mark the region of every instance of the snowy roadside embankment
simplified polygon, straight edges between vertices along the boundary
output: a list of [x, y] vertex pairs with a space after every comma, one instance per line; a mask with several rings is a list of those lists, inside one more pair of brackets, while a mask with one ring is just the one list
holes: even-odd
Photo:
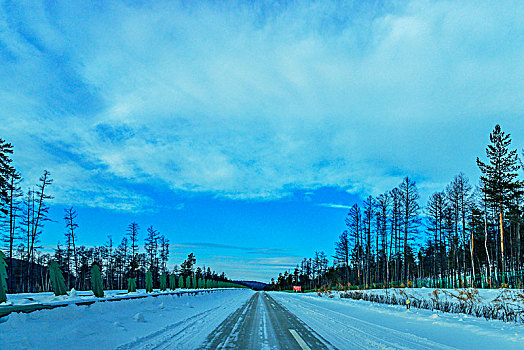
[[46, 309], [52, 309], [58, 307], [76, 304], [77, 305], [88, 305], [97, 302], [114, 301], [118, 301], [130, 299], [142, 299], [150, 296], [155, 297], [162, 295], [211, 293], [222, 290], [220, 287], [213, 289], [178, 289], [165, 291], [155, 290], [151, 293], [146, 293], [145, 289], [141, 289], [134, 292], [128, 292], [125, 290], [109, 290], [104, 292], [104, 297], [96, 297], [92, 291], [77, 291], [73, 289], [67, 293], [67, 295], [56, 296], [51, 292], [29, 293], [9, 294], [8, 302], [0, 303], [0, 323], [2, 322], [2, 318], [13, 312], [31, 312]]
[[126, 349], [139, 349], [158, 345], [167, 339], [175, 345], [180, 344], [179, 348], [189, 349], [195, 348], [230, 314], [243, 305], [253, 292], [247, 289], [225, 289], [218, 292], [194, 295], [185, 294], [175, 295], [159, 295], [154, 298], [149, 297], [108, 303], [97, 303], [87, 306], [78, 306], [74, 304], [52, 310], [43, 310], [30, 313], [13, 313], [1, 319], [0, 328], [0, 349], [54, 349], [58, 348], [75, 349], [113, 349], [119, 347]]
[[4, 303], [0, 303], [0, 306], [23, 305], [39, 304], [54, 305], [72, 304], [75, 303], [89, 301], [102, 301], [129, 296], [129, 297], [140, 296], [170, 294], [174, 292], [193, 292], [199, 289], [180, 289], [164, 291], [161, 291], [157, 289], [153, 290], [153, 293], [146, 293], [145, 289], [139, 289], [135, 292], [129, 292], [126, 290], [108, 290], [104, 291], [104, 297], [100, 298], [95, 297], [92, 291], [77, 291], [73, 289], [66, 294], [68, 295], [59, 296], [55, 296], [53, 292], [27, 293], [7, 294], [8, 300]]
[[524, 330], [522, 326], [495, 320], [487, 320], [471, 316], [418, 309], [407, 310], [403, 307], [335, 297], [329, 298], [324, 294], [320, 296], [315, 293], [291, 293], [271, 292], [271, 296], [334, 346], [341, 349], [461, 349], [521, 349], [524, 341]]
[[455, 313], [460, 313], [488, 319], [500, 320], [508, 322], [524, 323], [524, 292], [521, 290], [501, 289], [497, 290], [490, 289], [486, 290], [470, 288], [460, 289], [405, 288], [395, 288], [391, 289], [377, 289], [340, 292], [333, 293], [341, 298], [348, 298], [356, 300], [364, 300], [383, 304], [400, 305], [406, 306], [408, 298], [411, 306], [411, 307]]

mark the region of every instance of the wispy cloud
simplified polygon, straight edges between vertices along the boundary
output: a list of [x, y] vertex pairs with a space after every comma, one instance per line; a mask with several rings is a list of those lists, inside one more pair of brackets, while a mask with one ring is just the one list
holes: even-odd
[[196, 243], [190, 243], [176, 244], [172, 246], [179, 248], [204, 248], [223, 249], [227, 249], [238, 250], [253, 254], [276, 254], [293, 250], [291, 249], [276, 248], [256, 247], [250, 247], [230, 245], [206, 242], [200, 242]]
[[123, 210], [143, 210], [151, 205], [149, 198], [132, 190], [132, 185], [144, 183], [238, 199], [276, 199], [298, 189], [314, 189], [324, 186], [344, 187], [352, 192], [377, 192], [397, 184], [405, 173], [417, 177], [426, 191], [447, 181], [460, 170], [475, 176], [474, 158], [482, 153], [488, 131], [499, 121], [517, 139], [524, 140], [524, 85], [521, 78], [524, 74], [524, 4], [520, 1], [417, 1], [387, 2], [382, 6], [332, 1], [304, 1], [278, 5], [271, 2], [235, 3], [153, 1], [143, 5], [125, 2], [93, 5], [85, 1], [56, 3], [38, 2], [3, 3], [0, 14], [0, 134], [15, 144], [17, 164], [28, 178], [37, 176], [45, 165], [56, 177], [56, 200]]
[[350, 209], [351, 207], [350, 205], [346, 205], [330, 203], [322, 203], [318, 205], [320, 206], [329, 208], [344, 209]]

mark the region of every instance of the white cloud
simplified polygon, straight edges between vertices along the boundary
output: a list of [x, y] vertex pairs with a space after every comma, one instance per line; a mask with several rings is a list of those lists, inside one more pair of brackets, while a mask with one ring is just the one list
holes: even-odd
[[[422, 189], [430, 190], [446, 182], [460, 170], [475, 177], [474, 157], [482, 155], [490, 131], [497, 121], [513, 135], [520, 149], [523, 143], [524, 77], [524, 6], [522, 2], [430, 1], [391, 2], [381, 8], [340, 6], [333, 2], [304, 2], [261, 10], [258, 5], [184, 4], [162, 1], [143, 6], [118, 4], [94, 9], [88, 3], [36, 6], [20, 11], [3, 10], [8, 24], [0, 34], [2, 52], [0, 133], [17, 145], [16, 160], [28, 174], [39, 163], [70, 171], [76, 182], [55, 181], [68, 202], [80, 196], [93, 205], [137, 208], [138, 195], [128, 192], [120, 199], [121, 188], [108, 189], [110, 200], [95, 195], [103, 185], [94, 173], [121, 179], [129, 183], [154, 183], [168, 186], [174, 190], [209, 192], [223, 197], [271, 199], [286, 195], [292, 190], [336, 186], [355, 192], [375, 194], [396, 185], [405, 174], [417, 177]], [[61, 149], [57, 156], [41, 145], [50, 144]], [[62, 149], [82, 160], [73, 165]]]
[[331, 203], [322, 203], [318, 205], [320, 206], [330, 208], [341, 209], [345, 209], [347, 210], [351, 208], [351, 205], [346, 205]]

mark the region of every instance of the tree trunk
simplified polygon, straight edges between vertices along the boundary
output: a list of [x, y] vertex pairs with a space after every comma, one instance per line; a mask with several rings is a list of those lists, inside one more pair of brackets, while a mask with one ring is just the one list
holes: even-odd
[[504, 244], [504, 235], [502, 207], [500, 205], [499, 210], [499, 215], [500, 235], [501, 254], [502, 264], [502, 280], [504, 284], [505, 282], [505, 274], [506, 270], [505, 265]]
[[488, 282], [490, 289], [491, 287], [491, 278], [492, 274], [491, 267], [491, 263], [489, 251], [488, 246], [488, 238], [487, 219], [487, 210], [485, 210], [484, 223], [485, 238], [485, 242], [484, 242], [486, 254], [488, 262], [488, 267], [489, 273]]

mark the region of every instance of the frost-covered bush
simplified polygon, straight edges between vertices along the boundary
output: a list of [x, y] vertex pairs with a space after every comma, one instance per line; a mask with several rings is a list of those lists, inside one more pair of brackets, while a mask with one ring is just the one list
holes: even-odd
[[53, 289], [55, 295], [58, 296], [62, 295], [66, 295], [66, 290], [65, 281], [61, 270], [57, 262], [55, 261], [50, 261], [49, 263], [49, 267], [50, 279]]
[[371, 291], [347, 291], [340, 294], [340, 298], [348, 298], [356, 300], [364, 300], [383, 304], [402, 305], [406, 305], [406, 300], [410, 298], [410, 303], [412, 307], [452, 313], [461, 313], [489, 319], [496, 319], [511, 322], [524, 323], [524, 292], [520, 290], [513, 290], [503, 289], [496, 298], [488, 302], [484, 301], [480, 298], [478, 290], [474, 288], [464, 288], [466, 289], [444, 290], [436, 289], [429, 293], [427, 298], [423, 297], [417, 297], [413, 292], [402, 289], [394, 289], [388, 290], [384, 293]]
[[153, 290], [153, 282], [152, 275], [151, 271], [147, 271], [146, 274], [145, 280], [146, 286], [146, 291], [147, 293], [151, 293]]
[[8, 301], [7, 300], [7, 295], [6, 297], [7, 291], [7, 267], [6, 258], [3, 252], [0, 251], [0, 303]]
[[96, 297], [104, 297], [103, 284], [101, 275], [101, 271], [99, 266], [95, 264], [91, 267], [91, 287], [93, 292]]

